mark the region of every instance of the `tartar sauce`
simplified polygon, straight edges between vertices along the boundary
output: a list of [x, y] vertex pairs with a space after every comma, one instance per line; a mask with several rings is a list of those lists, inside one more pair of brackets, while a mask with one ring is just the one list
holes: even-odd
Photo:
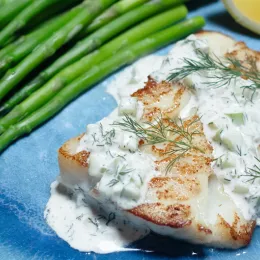
[[[233, 79], [226, 84], [216, 87], [212, 83], [216, 81], [216, 77], [224, 77], [218, 70], [212, 72], [203, 71], [189, 75], [182, 82], [188, 86], [192, 86], [193, 90], [191, 99], [181, 113], [181, 117], [185, 118], [196, 110], [202, 121], [206, 137], [213, 147], [213, 155], [216, 160], [212, 163], [212, 167], [219, 180], [223, 183], [225, 192], [230, 195], [247, 220], [257, 217], [259, 208], [258, 201], [260, 194], [259, 188], [260, 178], [260, 117], [258, 112], [260, 109], [260, 100], [259, 89], [250, 90], [253, 81], [243, 79], [239, 77]], [[158, 77], [168, 77], [172, 68], [180, 68], [185, 65], [184, 58], [188, 58], [196, 61], [200, 61], [196, 50], [209, 54], [209, 48], [207, 41], [197, 39], [193, 34], [185, 40], [177, 43], [170, 53], [167, 58], [167, 63], [159, 70]], [[181, 53], [181, 57], [177, 56]]]
[[[118, 101], [118, 107], [106, 118], [95, 124], [88, 125], [87, 130], [76, 151], [86, 150], [90, 152], [89, 165], [89, 175], [94, 179], [91, 187], [85, 184], [74, 186], [60, 178], [51, 185], [51, 197], [46, 207], [45, 216], [48, 224], [55, 230], [58, 235], [69, 243], [72, 247], [82, 251], [91, 251], [103, 253], [126, 250], [122, 247], [150, 233], [145, 227], [137, 227], [125, 219], [123, 212], [143, 203], [147, 189], [148, 180], [157, 174], [152, 156], [141, 152], [138, 148], [139, 139], [133, 134], [122, 130], [115, 122], [123, 122], [123, 116], [126, 114], [138, 121], [142, 117], [143, 105], [130, 95], [134, 92], [143, 87], [149, 73], [157, 81], [166, 80], [174, 68], [180, 68], [185, 65], [184, 58], [199, 60], [196, 49], [206, 53], [210, 52], [207, 41], [198, 39], [193, 35], [177, 43], [166, 57], [151, 55], [138, 61], [118, 75], [114, 81], [108, 86], [108, 91]], [[256, 218], [259, 213], [258, 208], [260, 178], [252, 178], [252, 173], [260, 167], [259, 156], [260, 132], [260, 118], [258, 112], [260, 110], [259, 89], [253, 93], [247, 90], [243, 91], [245, 86], [250, 86], [253, 82], [241, 78], [237, 78], [222, 86], [217, 88], [211, 86], [208, 72], [204, 71], [197, 73], [193, 73], [181, 81], [193, 90], [190, 100], [180, 114], [182, 118], [188, 117], [196, 110], [201, 119], [207, 139], [212, 144], [214, 160], [212, 167], [219, 180], [223, 183], [225, 191], [230, 195], [246, 219]], [[218, 71], [214, 71], [214, 75], [221, 76]], [[108, 206], [112, 202], [113, 207]]]
[[[77, 152], [84, 150], [90, 151], [89, 166], [89, 174], [94, 179], [91, 187], [87, 184], [76, 185], [60, 177], [51, 185], [51, 196], [45, 210], [45, 218], [50, 227], [63, 239], [69, 243], [72, 248], [87, 252], [106, 253], [129, 250], [124, 247], [145, 236], [150, 232], [148, 228], [131, 223], [124, 215], [123, 211], [143, 203], [149, 179], [158, 174], [155, 170], [154, 158], [150, 155], [142, 153], [138, 148], [139, 139], [133, 134], [124, 131], [113, 123], [122, 121], [126, 113], [137, 120], [141, 119], [143, 104], [130, 96], [131, 94], [142, 87], [149, 74], [160, 67], [163, 57], [151, 55], [137, 62], [117, 76], [116, 80], [111, 83], [108, 88], [118, 102], [118, 107], [109, 116], [94, 124], [88, 125], [86, 133], [80, 141]], [[92, 198], [96, 196], [94, 189], [98, 190], [98, 201]], [[110, 202], [115, 202], [113, 207]]]

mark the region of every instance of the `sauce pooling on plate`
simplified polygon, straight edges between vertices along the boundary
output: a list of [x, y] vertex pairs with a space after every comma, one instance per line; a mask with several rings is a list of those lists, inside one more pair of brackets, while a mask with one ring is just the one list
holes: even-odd
[[46, 207], [45, 213], [44, 215], [47, 221], [48, 225], [54, 229], [58, 236], [68, 242], [70, 246], [81, 251], [88, 252], [92, 251], [98, 253], [109, 253], [119, 251], [131, 250], [132, 249], [123, 248], [132, 242], [141, 238], [148, 234], [148, 230], [144, 228], [136, 227], [118, 213], [113, 211], [109, 212], [105, 212], [100, 205], [88, 196], [84, 196], [82, 188], [78, 187], [73, 191], [56, 181], [51, 185], [51, 197]]
[[[112, 125], [114, 121], [120, 120], [120, 113], [128, 112], [134, 114], [136, 118], [142, 117], [142, 104], [129, 96], [136, 90], [143, 87], [143, 83], [148, 75], [161, 64], [162, 57], [151, 56], [141, 60], [134, 65], [123, 72], [109, 87], [114, 86], [114, 91], [122, 79], [127, 81], [130, 85], [124, 84], [125, 87], [132, 87], [131, 91], [121, 96], [116, 97], [119, 102], [119, 107], [113, 113], [96, 124], [88, 125], [86, 135], [83, 136], [77, 149], [77, 153], [83, 150], [91, 151], [91, 155], [89, 159], [89, 173], [92, 177], [101, 179], [98, 188], [104, 199], [103, 203], [95, 200], [88, 195], [90, 189], [89, 185], [74, 186], [67, 183], [64, 185], [61, 177], [51, 185], [51, 197], [46, 207], [45, 216], [47, 222], [59, 236], [69, 243], [72, 248], [87, 252], [92, 251], [98, 253], [107, 253], [119, 251], [132, 250], [124, 247], [137, 240], [141, 239], [149, 233], [149, 228], [134, 225], [121, 214], [115, 207], [107, 210], [106, 198], [108, 198], [124, 209], [129, 209], [141, 203], [146, 191], [149, 178], [157, 174], [155, 170], [153, 158], [140, 152], [138, 148], [139, 139], [132, 135], [123, 131], [118, 127]], [[130, 71], [130, 79], [129, 76], [129, 71], [134, 70], [139, 66], [141, 71], [133, 75]], [[157, 66], [148, 70], [151, 58]], [[103, 174], [105, 169], [109, 169], [108, 174]], [[116, 90], [116, 95], [120, 94]]]

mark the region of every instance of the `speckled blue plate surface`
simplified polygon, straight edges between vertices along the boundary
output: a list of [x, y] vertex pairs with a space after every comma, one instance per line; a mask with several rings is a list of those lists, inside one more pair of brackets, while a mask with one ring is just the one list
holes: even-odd
[[[49, 188], [51, 183], [56, 177], [58, 173], [57, 156], [57, 149], [68, 139], [84, 131], [87, 124], [95, 122], [108, 115], [116, 105], [114, 99], [105, 92], [108, 82], [112, 80], [113, 76], [106, 80], [90, 90], [72, 103], [57, 116], [35, 131], [31, 135], [20, 140], [7, 149], [0, 157], [0, 259], [6, 260], [41, 259], [98, 259], [102, 260], [119, 259], [168, 259], [172, 258], [179, 259], [234, 259], [234, 258], [251, 260], [260, 258], [260, 228], [255, 231], [251, 245], [246, 248], [234, 251], [218, 250], [192, 245], [167, 238], [151, 235], [132, 246], [146, 251], [123, 252], [104, 255], [81, 253], [69, 247], [67, 243], [57, 237], [44, 221], [43, 212], [49, 197]], [[204, 1], [205, 5], [200, 5], [200, 1], [194, 0], [191, 4], [190, 16], [203, 15], [208, 20], [205, 29], [221, 31], [232, 36], [237, 40], [245, 41], [249, 47], [259, 50], [260, 46], [260, 41], [259, 37], [250, 33], [235, 23], [225, 10], [222, 4], [217, 1]], [[161, 55], [167, 53], [170, 46], [157, 53]]]

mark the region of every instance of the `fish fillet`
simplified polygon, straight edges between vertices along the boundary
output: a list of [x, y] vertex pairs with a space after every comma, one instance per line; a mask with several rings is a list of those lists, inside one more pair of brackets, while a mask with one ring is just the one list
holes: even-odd
[[[169, 161], [173, 160], [177, 155], [168, 152], [175, 147], [170, 142], [158, 145], [145, 145], [144, 141], [139, 143], [139, 149], [145, 153], [151, 153], [155, 159], [156, 169], [159, 174], [148, 182], [148, 190], [146, 194], [145, 203], [124, 212], [125, 216], [134, 222], [145, 225], [158, 234], [165, 235], [193, 243], [222, 248], [239, 248], [249, 244], [256, 224], [255, 221], [247, 221], [231, 199], [224, 191], [222, 186], [218, 181], [211, 167], [213, 149], [203, 133], [203, 126], [196, 114], [183, 122], [184, 127], [190, 126], [188, 131], [197, 133], [193, 139], [194, 146], [198, 146], [202, 150], [192, 149], [176, 161], [170, 170], [165, 171]], [[152, 121], [160, 115], [167, 124], [174, 124], [166, 119], [176, 117], [189, 99], [189, 92], [184, 85], [165, 82], [157, 83], [150, 76], [143, 89], [137, 91], [131, 95], [142, 102], [144, 106], [143, 121]], [[88, 162], [89, 152], [83, 151], [76, 153], [77, 147], [83, 135], [68, 140], [59, 150], [59, 162], [62, 178], [69, 183], [91, 182], [91, 178], [88, 174]], [[224, 34], [208, 31], [200, 31], [197, 36], [208, 40], [210, 48], [216, 55], [221, 56], [238, 57], [241, 61], [249, 56], [255, 59], [260, 70], [260, 53], [249, 49], [243, 42], [237, 42]], [[93, 189], [93, 196], [99, 201], [98, 190]], [[172, 138], [181, 141], [182, 137], [173, 135]]]

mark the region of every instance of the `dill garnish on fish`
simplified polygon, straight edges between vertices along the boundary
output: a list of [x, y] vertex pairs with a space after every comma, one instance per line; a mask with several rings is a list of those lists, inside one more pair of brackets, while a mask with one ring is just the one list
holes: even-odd
[[260, 159], [255, 157], [255, 158], [259, 164], [259, 165], [256, 164], [252, 167], [254, 168], [248, 168], [248, 170], [247, 170], [245, 175], [240, 175], [242, 176], [250, 178], [246, 181], [248, 182], [255, 183], [253, 182], [257, 181], [255, 180], [260, 178]]
[[221, 59], [215, 55], [210, 55], [197, 49], [196, 52], [199, 59], [200, 60], [196, 60], [188, 58], [183, 58], [184, 66], [179, 68], [173, 69], [167, 80], [174, 80], [178, 81], [183, 79], [191, 74], [206, 71], [211, 73], [204, 76], [210, 80], [210, 82], [203, 82], [211, 87], [214, 87], [218, 88], [230, 84], [232, 80], [236, 79], [241, 78], [252, 81], [252, 84], [248, 85], [242, 86], [243, 90], [248, 89], [252, 91], [252, 96], [253, 96], [257, 88], [260, 88], [260, 74], [257, 68], [255, 59], [249, 58], [244, 62], [232, 57], [228, 57]]
[[115, 178], [110, 181], [107, 185], [107, 186], [112, 187], [116, 185], [117, 183], [121, 182], [121, 180], [120, 176], [122, 176], [134, 171], [136, 169], [127, 169], [125, 165], [120, 169], [121, 168], [117, 167], [115, 175]]
[[[186, 125], [185, 126], [181, 118], [176, 119], [178, 120], [164, 119], [161, 117], [157, 117], [154, 122], [146, 122], [142, 125], [126, 114], [121, 122], [114, 122], [113, 125], [121, 127], [123, 131], [131, 132], [141, 139], [145, 140], [147, 145], [151, 145], [168, 142], [173, 144], [173, 148], [171, 148], [166, 154], [172, 155], [176, 155], [176, 157], [170, 161], [166, 168], [166, 172], [170, 171], [176, 161], [177, 161], [192, 149], [194, 149], [204, 153], [204, 151], [198, 147], [193, 144], [193, 136], [201, 133], [196, 130], [190, 130], [191, 126], [200, 120], [200, 118], [197, 118]], [[174, 138], [170, 138], [169, 135], [174, 135]], [[178, 139], [181, 138], [181, 140]]]

